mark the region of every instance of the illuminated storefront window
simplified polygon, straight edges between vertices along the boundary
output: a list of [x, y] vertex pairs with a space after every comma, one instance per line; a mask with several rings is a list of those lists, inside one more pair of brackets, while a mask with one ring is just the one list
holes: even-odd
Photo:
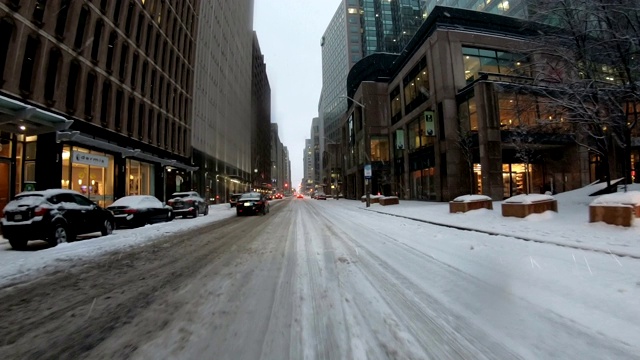
[[71, 189], [80, 192], [99, 205], [103, 207], [110, 205], [114, 200], [114, 159], [112, 155], [107, 154], [78, 147], [64, 146], [62, 154], [63, 165], [62, 174], [61, 187], [65, 189]]
[[154, 174], [154, 166], [150, 164], [131, 159], [127, 159], [127, 173], [128, 185], [126, 195], [153, 195], [155, 190], [153, 172]]

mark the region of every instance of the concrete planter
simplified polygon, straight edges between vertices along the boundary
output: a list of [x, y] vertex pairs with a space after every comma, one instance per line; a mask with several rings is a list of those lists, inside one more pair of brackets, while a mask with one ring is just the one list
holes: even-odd
[[[371, 196], [370, 199], [370, 203], [379, 203], [379, 201], [381, 197], [379, 196]], [[362, 196], [364, 197], [361, 197], [361, 202], [366, 202], [366, 196]]]
[[513, 217], [524, 218], [532, 214], [539, 213], [543, 213], [550, 210], [558, 213], [557, 206], [557, 200], [542, 200], [538, 201], [533, 201], [529, 203], [510, 203], [506, 202], [502, 203], [502, 217]]
[[493, 204], [491, 200], [477, 200], [475, 201], [468, 201], [464, 202], [454, 201], [449, 202], [450, 213], [465, 213], [472, 210], [485, 209], [493, 210]]
[[625, 205], [622, 204], [618, 205], [589, 205], [589, 223], [598, 222], [603, 222], [608, 224], [629, 227], [633, 224], [633, 219], [636, 217], [640, 217], [640, 206]]
[[640, 217], [640, 191], [630, 191], [628, 192], [620, 192], [603, 195], [594, 200], [589, 207], [589, 222], [604, 222], [608, 224], [623, 226], [628, 227], [632, 226], [634, 218]]
[[398, 197], [392, 196], [394, 197], [383, 197], [379, 199], [379, 204], [383, 206], [400, 204], [399, 203], [399, 201]]

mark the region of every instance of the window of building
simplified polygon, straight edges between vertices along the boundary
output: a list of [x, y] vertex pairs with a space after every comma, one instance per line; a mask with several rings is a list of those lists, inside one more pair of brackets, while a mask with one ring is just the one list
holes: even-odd
[[74, 42], [74, 46], [77, 50], [81, 51], [83, 47], [84, 35], [85, 30], [87, 22], [89, 19], [89, 9], [86, 5], [81, 8], [80, 16], [79, 14], [77, 29], [75, 38]]
[[4, 77], [4, 70], [6, 65], [6, 61], [8, 54], [14, 27], [10, 19], [2, 18], [0, 21], [0, 33], [3, 34], [0, 38], [0, 86], [2, 85], [2, 81]]
[[128, 185], [126, 194], [127, 196], [140, 195], [151, 195], [155, 192], [154, 183], [154, 166], [150, 164], [131, 159], [127, 159], [126, 170], [127, 168], [126, 176], [128, 180]]
[[55, 34], [60, 38], [64, 37], [70, 2], [72, 0], [62, 0], [58, 12], [55, 29]]
[[139, 54], [136, 52], [133, 57], [132, 65], [132, 69], [130, 79], [131, 86], [135, 91], [136, 87], [136, 81], [138, 73], [138, 69]]
[[163, 105], [163, 99], [164, 81], [164, 77], [162, 76], [160, 76], [158, 90], [158, 106], [162, 107]]
[[155, 141], [154, 141], [157, 146], [162, 146], [161, 141], [161, 137], [162, 121], [162, 116], [160, 112], [158, 112], [156, 116], [155, 131]]
[[144, 61], [142, 66], [141, 83], [141, 93], [144, 95], [146, 92], [146, 83], [147, 79], [148, 65], [147, 61]]
[[121, 131], [122, 127], [122, 107], [124, 98], [124, 94], [122, 90], [118, 89], [116, 93], [115, 114], [114, 118], [115, 120], [115, 125], [116, 131]]
[[148, 57], [150, 45], [153, 34], [152, 32], [153, 28], [152, 24], [148, 22], [146, 32], [145, 49], [145, 53]]
[[39, 39], [35, 36], [28, 36], [22, 65], [20, 81], [20, 90], [25, 93], [30, 94], [32, 90], [33, 76], [33, 72], [35, 65], [38, 52], [40, 47], [40, 43]]
[[400, 95], [400, 90], [399, 86], [395, 87], [390, 94], [390, 99], [391, 118], [392, 124], [396, 123], [402, 118], [402, 114], [401, 109], [402, 109]]
[[95, 92], [96, 80], [96, 75], [94, 72], [90, 72], [87, 74], [86, 89], [84, 109], [85, 117], [90, 121], [93, 117], [93, 108]]
[[98, 58], [101, 40], [102, 32], [104, 26], [104, 22], [102, 20], [98, 20], [95, 26], [93, 39], [92, 43], [91, 58], [94, 62], [98, 62]]
[[109, 37], [109, 40], [107, 52], [106, 67], [110, 73], [113, 69], [113, 60], [115, 48], [117, 40], [117, 33], [114, 31], [112, 31]]
[[[81, 193], [104, 208], [114, 202], [114, 157], [111, 155], [78, 147], [64, 146], [62, 153], [62, 174], [61, 187], [64, 189], [71, 189]], [[79, 152], [106, 158], [104, 166], [87, 165], [73, 161], [72, 153]]]
[[119, 69], [119, 77], [123, 82], [125, 77], [128, 62], [127, 64], [129, 49], [128, 43], [124, 42], [121, 47], [121, 55]]
[[141, 11], [141, 13], [139, 13], [137, 22], [136, 39], [136, 43], [139, 44], [140, 44], [141, 40], [143, 25], [144, 21], [144, 15]]
[[151, 107], [148, 111], [147, 124], [147, 139], [149, 143], [152, 143], [154, 138], [153, 137], [153, 130], [155, 121], [153, 120], [155, 119], [154, 112], [152, 108]]
[[47, 76], [46, 74], [44, 93], [45, 100], [52, 102], [54, 99], [58, 69], [61, 55], [60, 50], [56, 48], [52, 48], [49, 53], [49, 59], [47, 69]]
[[33, 18], [37, 25], [42, 25], [43, 18], [45, 11], [46, 4], [46, 0], [36, 0], [35, 3], [33, 14]]
[[162, 44], [161, 41], [161, 35], [159, 31], [157, 34], [156, 32], [156, 37], [154, 45], [154, 55], [153, 57], [156, 63], [158, 62], [158, 55]]
[[119, 20], [121, 9], [122, 4], [122, 0], [116, 0], [114, 9], [113, 18], [113, 22], [117, 25], [119, 24]]
[[127, 14], [125, 22], [125, 32], [130, 35], [131, 29], [131, 25], [133, 16], [134, 8], [135, 10], [135, 5], [133, 1], [130, 1], [129, 4], [127, 11]]
[[499, 110], [500, 124], [501, 128], [505, 129], [520, 125], [535, 125], [539, 118], [537, 114], [537, 106], [535, 98], [529, 95], [499, 92], [498, 94]]
[[435, 137], [426, 135], [426, 124], [423, 115], [408, 123], [409, 146], [409, 150], [415, 150], [419, 149], [423, 147], [434, 145], [435, 141], [434, 142]]
[[170, 123], [170, 119], [167, 117], [166, 116], [165, 121], [164, 142], [164, 146], [167, 150], [169, 148], [170, 144], [170, 138], [171, 140], [170, 133], [171, 127]]
[[141, 140], [143, 139], [144, 131], [145, 105], [142, 103], [139, 104], [138, 118], [137, 137]]
[[387, 136], [371, 136], [371, 161], [382, 161], [386, 162], [389, 161], [389, 141]]
[[464, 60], [464, 64], [465, 78], [468, 84], [478, 79], [479, 72], [524, 76], [530, 76], [529, 65], [527, 57], [521, 54], [511, 53], [500, 51], [476, 48], [464, 47], [462, 49]]
[[156, 71], [154, 68], [151, 72], [150, 82], [150, 86], [149, 90], [150, 100], [152, 100], [152, 102], [155, 98], [155, 89], [156, 75]]
[[66, 100], [65, 104], [68, 112], [74, 112], [76, 103], [76, 91], [78, 86], [78, 82], [80, 74], [80, 65], [78, 61], [75, 60], [70, 63], [69, 67], [69, 71], [66, 95]]
[[171, 132], [170, 149], [175, 152], [176, 148], [176, 142], [177, 130], [176, 123], [172, 121]]
[[467, 122], [469, 127], [468, 129], [471, 131], [478, 131], [478, 118], [476, 102], [475, 97], [472, 96], [465, 101], [459, 104], [458, 115], [461, 123]]
[[166, 62], [166, 56], [169, 51], [168, 44], [167, 40], [165, 39], [163, 42], [163, 47], [161, 59], [161, 68], [164, 70], [166, 70], [165, 66]]
[[426, 57], [423, 57], [420, 61], [408, 74], [403, 80], [404, 92], [405, 110], [406, 114], [410, 112], [426, 101], [429, 97], [429, 83]]
[[111, 84], [108, 80], [104, 80], [101, 95], [101, 103], [100, 120], [102, 127], [108, 127], [109, 106], [111, 105], [111, 99], [110, 94], [111, 88]]
[[100, 3], [100, 8], [102, 12], [106, 12], [107, 8], [108, 0], [101, 0]]
[[132, 137], [134, 134], [134, 128], [135, 120], [134, 116], [135, 104], [135, 98], [132, 96], [130, 96], [128, 101], [127, 116], [127, 132], [128, 136]]

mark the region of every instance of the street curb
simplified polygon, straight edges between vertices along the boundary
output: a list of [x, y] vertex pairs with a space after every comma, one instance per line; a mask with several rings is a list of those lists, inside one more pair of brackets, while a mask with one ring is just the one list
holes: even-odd
[[489, 235], [509, 237], [524, 241], [553, 245], [581, 250], [597, 252], [605, 254], [614, 255], [621, 257], [627, 257], [640, 260], [640, 254], [623, 252], [615, 250], [611, 251], [610, 249], [597, 247], [583, 246], [548, 240], [544, 240], [526, 237], [510, 234], [478, 229], [461, 226], [442, 223], [401, 215], [387, 213], [371, 209], [364, 208], [363, 210], [374, 212], [380, 214], [392, 216], [429, 224], [444, 227], [465, 231], [477, 232]]

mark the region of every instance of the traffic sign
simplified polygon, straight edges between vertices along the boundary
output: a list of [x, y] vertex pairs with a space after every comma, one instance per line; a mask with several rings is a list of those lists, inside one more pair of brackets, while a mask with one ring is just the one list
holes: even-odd
[[370, 179], [372, 176], [372, 169], [370, 164], [368, 164], [364, 166], [364, 176], [366, 179]]

